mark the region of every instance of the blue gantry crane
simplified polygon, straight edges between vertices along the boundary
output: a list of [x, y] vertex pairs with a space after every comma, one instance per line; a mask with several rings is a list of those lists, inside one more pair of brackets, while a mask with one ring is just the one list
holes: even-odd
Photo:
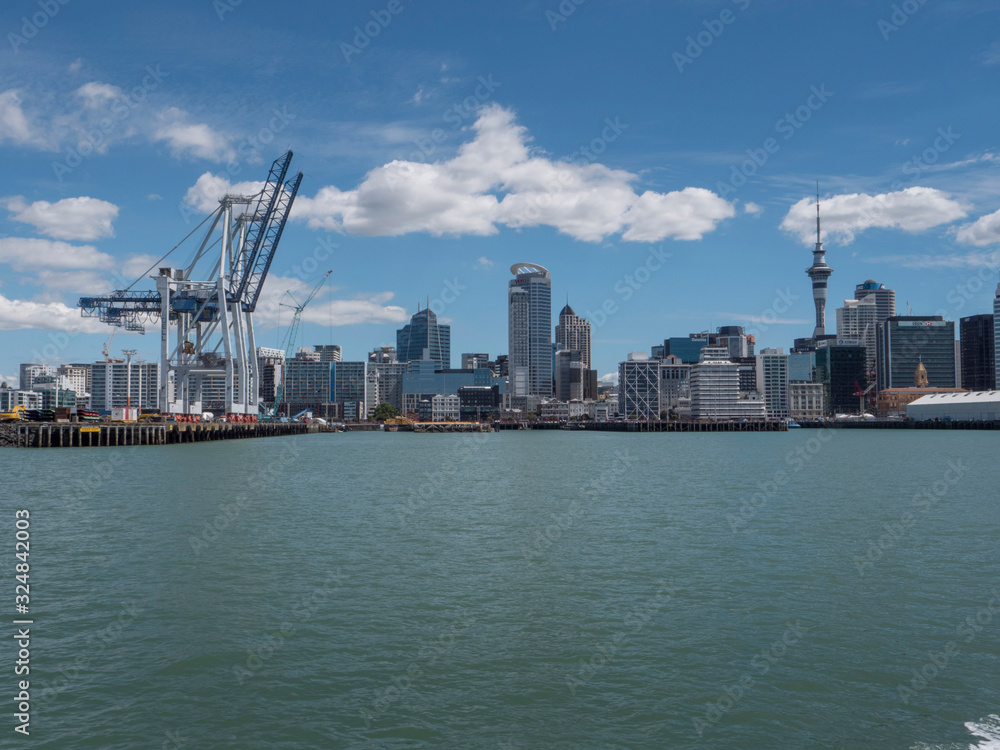
[[[286, 180], [293, 155], [290, 150], [274, 161], [262, 190], [253, 196], [227, 195], [220, 200], [220, 207], [148, 270], [158, 269], [155, 291], [132, 291], [132, 286], [106, 295], [82, 297], [78, 303], [84, 317], [95, 317], [111, 325], [142, 333], [147, 325], [160, 324], [161, 346], [158, 404], [163, 413], [195, 415], [202, 413], [202, 394], [223, 378], [226, 413], [238, 419], [256, 419], [259, 378], [252, 316], [303, 177], [301, 172]], [[211, 224], [193, 258], [185, 269], [158, 265], [211, 219]], [[199, 280], [199, 268], [209, 269]]]

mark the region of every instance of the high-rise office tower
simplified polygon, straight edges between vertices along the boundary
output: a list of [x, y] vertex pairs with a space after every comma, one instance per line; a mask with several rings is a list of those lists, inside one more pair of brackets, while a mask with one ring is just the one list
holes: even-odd
[[875, 307], [875, 323], [882, 323], [890, 317], [895, 315], [895, 290], [885, 288], [884, 284], [879, 283], [873, 279], [869, 279], [862, 283], [856, 285], [854, 298], [859, 301], [870, 297], [874, 299]]
[[984, 391], [993, 390], [995, 386], [995, 361], [994, 314], [981, 314], [960, 319], [960, 357], [961, 387], [971, 391]]
[[921, 361], [926, 370], [930, 386], [940, 388], [954, 388], [956, 383], [954, 323], [939, 316], [893, 316], [878, 326], [876, 345], [878, 390], [911, 386], [914, 372]]
[[555, 361], [555, 398], [561, 401], [581, 400], [584, 398], [585, 374], [586, 370], [582, 362], [582, 352], [575, 350], [561, 349], [556, 352]]
[[839, 342], [852, 341], [858, 341], [866, 348], [866, 372], [874, 373], [876, 360], [875, 351], [876, 328], [879, 322], [885, 322], [878, 320], [878, 301], [874, 295], [869, 295], [862, 298], [857, 298], [853, 300], [844, 300], [844, 307], [836, 309], [837, 321], [837, 337]]
[[530, 395], [552, 396], [552, 359], [551, 278], [548, 270], [540, 265], [528, 263], [518, 263], [511, 266], [511, 272], [515, 278], [509, 281], [508, 292], [509, 334], [509, 391], [513, 399]]
[[764, 348], [760, 354], [756, 355], [756, 379], [757, 391], [763, 395], [767, 417], [771, 419], [785, 419], [789, 417], [789, 385], [788, 356], [781, 348]]
[[590, 369], [591, 365], [591, 329], [589, 321], [577, 315], [567, 303], [560, 313], [559, 322], [555, 329], [555, 342], [559, 349], [581, 352], [581, 361], [585, 370]]
[[833, 271], [825, 262], [825, 252], [822, 245], [820, 231], [820, 210], [818, 184], [817, 185], [817, 241], [813, 253], [814, 257], [812, 266], [805, 271], [812, 281], [813, 295], [816, 312], [816, 324], [813, 334], [814, 339], [825, 334], [825, 306], [827, 298], [827, 286], [828, 280]]
[[[994, 363], [1000, 362], [1000, 283], [998, 283], [993, 309], [994, 309]], [[1000, 390], [1000, 368], [995, 366], [995, 381], [993, 387], [996, 390]]]
[[404, 363], [417, 360], [427, 359], [439, 362], [441, 370], [450, 368], [450, 326], [446, 324], [439, 324], [435, 313], [428, 308], [420, 310], [411, 317], [410, 323], [397, 331], [396, 356], [398, 361]]

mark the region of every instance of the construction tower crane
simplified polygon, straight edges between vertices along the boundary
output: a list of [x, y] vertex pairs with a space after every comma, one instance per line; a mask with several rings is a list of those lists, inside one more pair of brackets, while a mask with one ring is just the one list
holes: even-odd
[[[158, 269], [155, 291], [119, 290], [103, 296], [82, 297], [78, 303], [84, 317], [95, 317], [114, 326], [143, 334], [146, 325], [160, 324], [160, 379], [158, 385], [158, 404], [162, 413], [196, 415], [202, 414], [202, 393], [211, 378], [225, 378], [225, 411], [236, 421], [257, 419], [259, 380], [252, 316], [302, 179], [301, 172], [286, 181], [293, 153], [289, 151], [274, 161], [262, 191], [252, 196], [228, 195], [219, 200], [221, 206], [148, 270]], [[159, 267], [160, 263], [211, 219], [211, 224], [188, 268]]]
[[859, 415], [863, 417], [865, 413], [865, 401], [871, 391], [875, 388], [877, 383], [873, 382], [865, 388], [862, 388], [858, 381], [855, 381], [855, 390], [853, 394], [854, 396], [859, 398]]
[[[282, 377], [276, 388], [274, 404], [270, 410], [263, 413], [263, 419], [272, 419], [276, 417], [283, 399], [288, 363], [292, 358], [297, 337], [298, 328], [303, 310], [315, 297], [332, 272], [330, 269], [320, 280], [301, 304], [290, 305], [284, 302], [278, 304], [294, 309], [292, 321], [287, 334], [284, 361], [282, 367]], [[285, 293], [291, 296], [290, 289]]]
[[110, 348], [113, 342], [114, 336], [117, 328], [113, 328], [108, 342], [103, 345], [102, 349], [104, 356], [104, 362], [110, 362]]

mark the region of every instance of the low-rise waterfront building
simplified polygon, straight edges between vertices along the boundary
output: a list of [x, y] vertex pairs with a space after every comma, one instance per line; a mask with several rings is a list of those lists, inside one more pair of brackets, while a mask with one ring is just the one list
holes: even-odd
[[457, 394], [439, 394], [431, 397], [431, 420], [435, 422], [455, 422], [459, 421], [460, 415], [460, 400]]
[[823, 384], [808, 382], [790, 382], [788, 390], [789, 396], [789, 418], [798, 421], [810, 421], [823, 419], [826, 415]]
[[966, 421], [1000, 421], [1000, 390], [957, 393], [935, 393], [927, 394], [909, 403], [906, 408], [906, 416], [915, 421], [937, 420]]
[[459, 406], [460, 412], [459, 416], [462, 421], [480, 421], [486, 419], [499, 412], [500, 406], [500, 390], [498, 385], [491, 386], [463, 386], [458, 389]]
[[540, 407], [540, 418], [545, 421], [557, 421], [564, 422], [569, 420], [569, 403], [553, 399], [542, 400]]
[[460, 388], [464, 386], [483, 386], [488, 387], [497, 386], [500, 396], [506, 393], [506, 384], [503, 378], [495, 378], [490, 370], [441, 369], [435, 360], [416, 360], [409, 363], [402, 382], [402, 412], [415, 412], [419, 403], [423, 400], [429, 400], [435, 395], [457, 395]]
[[909, 387], [885, 389], [878, 392], [876, 414], [879, 418], [900, 417], [907, 417], [909, 405], [925, 396], [935, 394], [949, 394], [966, 393], [966, 390], [957, 388]]
[[4, 388], [0, 388], [0, 411], [6, 412], [10, 411], [16, 406], [21, 405], [26, 409], [38, 409], [42, 408], [42, 394], [38, 391], [18, 389]]

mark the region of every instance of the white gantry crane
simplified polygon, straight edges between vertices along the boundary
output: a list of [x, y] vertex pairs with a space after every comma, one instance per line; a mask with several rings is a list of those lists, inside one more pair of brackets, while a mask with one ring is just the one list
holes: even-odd
[[252, 316], [303, 176], [299, 173], [285, 181], [293, 154], [290, 150], [273, 163], [263, 190], [254, 196], [227, 195], [220, 200], [220, 207], [199, 226], [213, 220], [190, 264], [182, 269], [158, 265], [183, 243], [178, 244], [150, 269], [158, 268], [155, 291], [131, 291], [131, 287], [107, 295], [81, 298], [79, 304], [84, 317], [97, 317], [109, 324], [144, 333], [145, 325], [160, 322], [160, 378], [158, 386], [158, 404], [162, 414], [201, 415], [203, 395], [223, 381], [225, 413], [230, 421], [255, 421], [258, 413], [259, 376]]

